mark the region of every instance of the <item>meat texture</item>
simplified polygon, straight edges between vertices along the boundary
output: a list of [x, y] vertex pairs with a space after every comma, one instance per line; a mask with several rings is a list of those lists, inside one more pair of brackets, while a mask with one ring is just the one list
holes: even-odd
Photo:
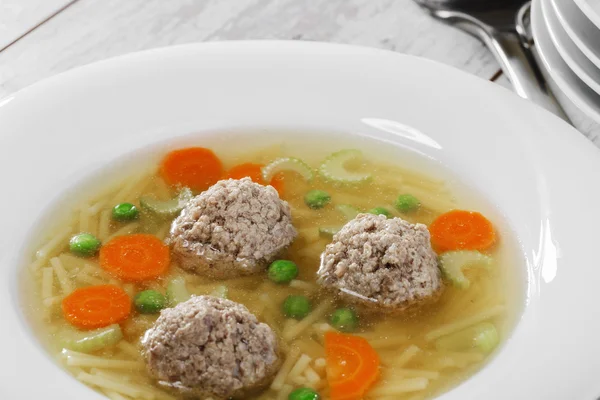
[[210, 296], [197, 296], [175, 307], [163, 310], [153, 327], [146, 332], [142, 341], [144, 356], [149, 373], [162, 385], [189, 396], [218, 399], [239, 398], [259, 390], [269, 384], [271, 379], [280, 365], [276, 337], [270, 327], [263, 323], [259, 323], [255, 316], [244, 306], [229, 300]]
[[265, 186], [252, 182], [248, 177], [240, 180], [222, 180], [191, 200], [172, 224], [169, 241], [175, 258], [182, 268], [195, 273], [216, 278], [228, 278], [252, 274], [264, 270], [273, 259], [293, 241], [297, 233], [291, 222], [291, 212], [288, 204], [280, 199], [276, 190], [270, 186]]
[[384, 215], [361, 214], [348, 223], [338, 232], [322, 254], [320, 267], [318, 271], [318, 282], [324, 287], [337, 290], [343, 298], [371, 310], [394, 314], [435, 299], [439, 296], [443, 287], [440, 271], [437, 264], [437, 256], [431, 247], [429, 231], [424, 224], [412, 224], [400, 218], [387, 219]]

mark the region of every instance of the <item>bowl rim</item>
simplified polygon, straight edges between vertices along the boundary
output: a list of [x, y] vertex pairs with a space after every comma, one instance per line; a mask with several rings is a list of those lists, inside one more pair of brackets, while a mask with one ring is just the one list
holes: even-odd
[[[447, 400], [475, 398], [483, 393], [489, 399], [538, 397], [559, 398], [564, 394], [584, 396], [600, 390], [591, 377], [600, 370], [600, 364], [589, 355], [597, 346], [584, 340], [600, 332], [598, 310], [564, 310], [557, 307], [566, 303], [556, 291], [567, 288], [573, 302], [595, 300], [593, 293], [577, 293], [572, 279], [592, 252], [591, 227], [574, 225], [573, 217], [600, 221], [600, 212], [592, 207], [593, 201], [600, 200], [600, 191], [589, 185], [600, 164], [599, 150], [563, 121], [498, 86], [436, 62], [365, 47], [289, 41], [244, 41], [182, 45], [123, 56], [68, 71], [11, 95], [0, 102], [0, 147], [14, 150], [0, 161], [0, 173], [9, 188], [23, 187], [17, 179], [33, 175], [32, 166], [8, 173], [10, 162], [25, 154], [27, 138], [33, 136], [43, 149], [29, 149], [37, 158], [51, 139], [64, 146], [67, 139], [77, 138], [77, 130], [86, 127], [91, 135], [106, 124], [97, 111], [99, 107], [123, 127], [106, 134], [112, 137], [126, 136], [120, 156], [137, 148], [137, 141], [153, 142], [174, 132], [208, 131], [239, 126], [286, 126], [313, 129], [360, 130], [379, 138], [387, 135], [380, 129], [364, 128], [364, 116], [408, 123], [413, 136], [393, 134], [389, 139], [396, 144], [420, 152], [465, 175], [468, 181], [494, 201], [515, 227], [527, 262], [527, 305], [519, 324], [502, 352], [479, 373], [439, 398]], [[31, 335], [22, 320], [9, 332], [0, 332], [9, 350], [0, 364], [1, 375], [9, 378], [0, 388], [0, 393], [48, 396], [48, 388], [52, 388], [51, 398], [76, 397], [101, 398], [62, 372], [35, 346], [31, 346]], [[39, 212], [19, 218], [6, 212], [22, 206], [14, 199], [6, 199], [4, 216], [13, 229], [0, 235], [0, 262], [3, 267], [5, 291], [0, 291], [0, 313], [3, 321], [20, 321], [19, 310], [15, 307], [18, 251], [24, 246], [20, 241], [35, 222]], [[38, 175], [66, 173], [27, 189], [33, 199], [21, 199], [25, 206], [34, 206], [51, 184], [66, 189], [71, 185], [63, 177], [84, 177], [118, 155], [105, 144], [98, 144], [91, 153], [66, 161], [57, 159]], [[532, 352], [531, 346], [566, 342], [568, 332], [557, 328], [556, 319], [563, 323], [587, 323], [585, 332], [577, 332], [577, 339], [570, 351]], [[199, 124], [188, 101], [198, 98], [209, 111], [201, 111], [211, 117]], [[558, 361], [574, 369], [564, 383], [551, 368]], [[21, 385], [21, 372], [28, 371], [39, 378], [39, 385]], [[574, 180], [555, 161], [558, 156], [581, 174]], [[209, 105], [202, 96], [192, 92], [200, 83], [216, 99]], [[570, 194], [559, 191], [564, 186], [583, 198], [574, 210]], [[538, 374], [523, 381], [514, 377], [516, 371], [527, 372], [537, 368]], [[520, 204], [505, 193], [510, 189], [529, 196]], [[121, 109], [127, 96], [140, 100], [129, 110]], [[259, 105], [272, 107], [266, 111], [247, 101], [251, 89]], [[223, 103], [218, 90], [241, 97]], [[149, 81], [159, 98], [154, 102], [147, 100]], [[419, 140], [419, 134], [440, 144], [440, 148]], [[162, 96], [178, 95], [171, 99], [178, 107], [169, 107]], [[567, 231], [577, 227], [583, 238], [574, 238]], [[494, 171], [494, 186], [481, 174]], [[56, 136], [48, 138], [38, 133], [43, 127]], [[284, 103], [267, 97], [274, 94], [287, 97]], [[335, 100], [335, 108], [323, 109], [324, 102]], [[583, 362], [590, 374], [576, 374]], [[184, 114], [189, 124], [172, 122]], [[564, 267], [565, 262], [577, 264], [572, 271]], [[591, 278], [580, 284], [593, 287]], [[217, 89], [216, 81], [229, 83]], [[82, 168], [75, 173], [71, 170], [75, 164]], [[25, 220], [23, 229], [14, 221]], [[288, 99], [291, 88], [297, 98]], [[512, 156], [509, 166], [503, 154]], [[161, 111], [165, 115], [154, 115], [151, 111]], [[544, 152], [537, 151], [543, 140]], [[547, 382], [557, 383], [549, 389]]]

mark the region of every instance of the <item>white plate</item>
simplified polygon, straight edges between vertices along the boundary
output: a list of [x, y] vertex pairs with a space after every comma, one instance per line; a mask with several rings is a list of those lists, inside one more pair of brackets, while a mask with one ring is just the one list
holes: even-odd
[[542, 0], [532, 1], [532, 14], [531, 18], [533, 35], [538, 52], [544, 68], [546, 69], [551, 78], [571, 102], [596, 122], [600, 124], [600, 96], [579, 78], [574, 73], [559, 53], [551, 39], [541, 7]]
[[136, 54], [80, 68], [38, 84], [4, 100], [0, 107], [0, 178], [4, 195], [0, 212], [0, 310], [2, 354], [0, 358], [0, 399], [101, 399], [57, 367], [41, 348], [22, 314], [17, 281], [28, 236], [48, 207], [61, 193], [96, 170], [143, 147], [185, 134], [200, 138], [213, 130], [265, 127], [351, 132], [377, 138], [431, 157], [475, 187], [493, 203], [517, 236], [527, 267], [527, 303], [512, 337], [508, 338], [498, 355], [471, 379], [439, 398], [444, 400], [569, 399], [594, 399], [600, 396], [600, 312], [599, 269], [597, 265], [597, 228], [600, 223], [600, 190], [595, 183], [600, 166], [600, 152], [571, 127], [558, 118], [498, 86], [434, 62], [373, 49], [314, 43], [264, 42], [233, 42], [175, 47]]
[[[592, 21], [594, 25], [596, 25], [597, 29], [600, 29], [600, 3], [596, 0], [574, 0], [574, 2], [580, 9], [584, 15], [588, 17], [590, 21]], [[570, 0], [559, 0], [567, 2]]]
[[600, 29], [594, 25], [574, 2], [567, 0], [551, 0], [555, 12], [563, 28], [573, 42], [585, 56], [589, 58], [594, 63], [596, 67], [600, 68]]
[[585, 83], [593, 90], [600, 95], [600, 70], [596, 66], [576, 45], [566, 32], [556, 14], [556, 10], [551, 3], [557, 0], [541, 0], [542, 11], [551, 40], [562, 58], [572, 71]]

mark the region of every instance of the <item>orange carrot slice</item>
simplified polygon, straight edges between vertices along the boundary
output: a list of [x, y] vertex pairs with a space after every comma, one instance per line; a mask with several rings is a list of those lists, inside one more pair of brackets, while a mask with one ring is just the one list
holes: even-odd
[[435, 248], [440, 251], [459, 250], [484, 250], [492, 246], [496, 240], [496, 236], [494, 228], [491, 222], [485, 218], [481, 213], [461, 210], [454, 210], [443, 214], [436, 218], [430, 226], [431, 240]]
[[[264, 185], [266, 184], [262, 177], [262, 169], [264, 165], [252, 163], [245, 163], [233, 167], [226, 173], [225, 178], [237, 179], [241, 179], [248, 176], [253, 182]], [[272, 186], [277, 190], [280, 196], [283, 195], [284, 187], [283, 174], [280, 173], [275, 175], [269, 183]]]
[[102, 268], [108, 272], [124, 281], [133, 282], [138, 282], [152, 280], [166, 273], [168, 269], [170, 261], [170, 254], [168, 246], [164, 245], [156, 236], [148, 234], [133, 234], [131, 235], [119, 236], [109, 241], [100, 249], [99, 256], [99, 261]]
[[113, 324], [122, 322], [127, 319], [131, 311], [131, 299], [124, 290], [114, 285], [102, 285], [98, 286], [93, 286], [77, 289], [62, 300], [62, 309], [64, 317], [69, 323], [78, 328], [83, 329], [93, 329], [105, 327]]
[[360, 400], [378, 378], [380, 361], [377, 353], [370, 345], [366, 339], [357, 336], [341, 334], [336, 332], [326, 332], [325, 337], [325, 345], [327, 378], [331, 391], [330, 396], [331, 400]]
[[201, 191], [205, 190], [219, 180], [223, 174], [223, 169], [222, 164], [218, 157], [209, 149], [200, 147], [193, 147], [173, 151], [167, 154], [160, 164], [160, 174], [168, 185], [188, 187], [194, 191]]
[[283, 173], [277, 173], [272, 179], [270, 183], [270, 185], [274, 187], [277, 191], [280, 197], [283, 197], [285, 193], [285, 184], [284, 177]]
[[241, 179], [245, 177], [250, 177], [253, 182], [261, 184], [264, 184], [261, 171], [263, 166], [264, 165], [252, 163], [245, 163], [232, 167], [226, 174], [226, 178], [235, 179]]

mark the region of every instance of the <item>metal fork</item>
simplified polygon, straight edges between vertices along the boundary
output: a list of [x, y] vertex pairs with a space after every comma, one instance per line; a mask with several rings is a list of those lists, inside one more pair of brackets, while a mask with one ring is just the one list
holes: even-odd
[[526, 0], [415, 0], [434, 17], [458, 28], [478, 38], [485, 44], [495, 57], [518, 95], [531, 100], [563, 118], [568, 120], [564, 113], [558, 104], [546, 90], [544, 80], [529, 50], [531, 41], [525, 29], [528, 24], [530, 1]]

